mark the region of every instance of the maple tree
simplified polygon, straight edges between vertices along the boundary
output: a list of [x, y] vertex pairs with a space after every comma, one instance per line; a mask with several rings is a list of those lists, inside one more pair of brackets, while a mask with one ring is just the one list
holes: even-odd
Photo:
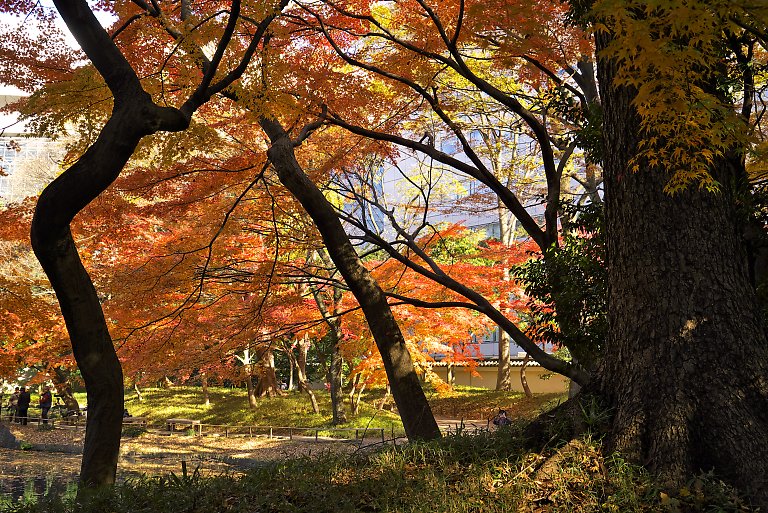
[[[741, 466], [745, 455], [765, 452], [765, 336], [754, 306], [754, 290], [746, 267], [745, 221], [736, 208], [748, 191], [748, 170], [761, 170], [763, 143], [759, 110], [765, 63], [765, 11], [741, 2], [571, 2], [571, 13], [565, 3], [296, 1], [272, 29], [247, 86], [218, 90], [232, 100], [200, 107], [200, 121], [182, 136], [155, 139], [140, 149], [148, 158], [164, 154], [165, 165], [180, 154], [179, 148], [198, 149], [236, 116], [262, 126], [269, 140], [253, 145], [268, 150], [278, 178], [296, 196], [316, 224], [335, 266], [364, 309], [410, 437], [436, 436], [431, 422], [420, 424], [412, 420], [431, 417], [407, 351], [409, 343], [387, 301], [408, 303], [414, 307], [459, 308], [480, 312], [507, 332], [545, 367], [585, 385], [613, 413], [608, 445], [649, 463], [673, 487], [695, 470], [712, 467], [760, 501], [766, 500], [755, 476], [765, 475], [765, 457]], [[541, 350], [484, 284], [466, 280], [466, 262], [444, 262], [431, 252], [443, 234], [425, 217], [435, 207], [431, 191], [436, 183], [412, 181], [419, 200], [395, 213], [383, 204], [375, 184], [355, 165], [363, 151], [352, 150], [337, 128], [357, 137], [357, 150], [368, 149], [394, 166], [416, 154], [426, 165], [423, 170], [461, 174], [482, 185], [488, 196], [506, 207], [545, 257], [559, 250], [560, 228], [571, 221], [563, 215], [563, 194], [572, 178], [583, 186], [582, 198], [599, 199], [596, 163], [602, 164], [605, 175], [609, 326], [602, 356], [596, 361], [579, 344], [568, 345], [577, 363], [563, 361]], [[129, 4], [118, 8], [121, 44], [143, 50], [130, 54], [130, 64], [152, 78], [157, 67], [167, 70], [179, 91], [145, 78], [158, 96], [181, 97], [199, 82], [215, 79], [210, 60], [199, 52], [207, 38], [216, 41], [220, 26], [202, 23], [203, 30], [174, 26], [158, 7], [140, 4], [142, 16]], [[538, 192], [544, 198], [539, 217], [513, 189], [488, 147], [488, 138], [473, 139], [473, 125], [499, 109], [513, 118], [526, 143], [533, 147], [543, 179]], [[163, 181], [158, 188], [170, 197], [180, 187], [194, 192], [185, 201], [225, 189], [211, 174]], [[94, 107], [82, 124], [84, 146], [94, 141], [98, 148], [99, 127], [116, 114], [93, 92]], [[385, 251], [391, 261], [378, 269], [366, 269], [352, 241]], [[434, 294], [398, 294], [399, 284], [405, 286], [412, 272], [439, 285]], [[572, 21], [594, 28], [599, 56], [595, 83], [589, 38]], [[155, 41], [174, 41], [180, 49], [167, 62]], [[64, 74], [71, 84], [93, 79], [93, 69]], [[504, 284], [502, 268], [488, 268], [489, 283]], [[209, 299], [195, 286], [176, 300], [188, 297]], [[232, 265], [216, 271], [230, 279], [237, 276]], [[574, 165], [580, 145], [587, 161]], [[393, 231], [384, 231], [376, 224], [385, 219]], [[184, 172], [167, 165], [167, 177]], [[185, 21], [183, 3], [173, 12]], [[227, 53], [226, 63], [244, 62]], [[319, 137], [332, 149], [311, 143]], [[702, 371], [718, 379], [700, 380]]]
[[[240, 77], [275, 14], [271, 5], [257, 15], [253, 36], [242, 58], [223, 76], [216, 76], [239, 20], [240, 2], [234, 1], [222, 27], [213, 22], [215, 51], [201, 79], [178, 94], [180, 108], [157, 105], [144, 88], [134, 68], [120, 51], [108, 33], [104, 30], [86, 2], [54, 2], [56, 9], [110, 92], [113, 99], [111, 109], [103, 126], [93, 131], [98, 134], [78, 160], [46, 187], [37, 202], [31, 228], [32, 246], [56, 293], [69, 334], [74, 354], [88, 391], [89, 414], [80, 477], [81, 489], [114, 483], [122, 422], [123, 400], [122, 370], [114, 349], [95, 288], [79, 257], [70, 227], [73, 218], [115, 180], [143, 137], [161, 131], [179, 131], [187, 128], [194, 112], [212, 96], [230, 85]], [[5, 10], [26, 9], [28, 13], [38, 12], [42, 21], [52, 17], [34, 5], [3, 5]], [[68, 78], [76, 58], [72, 56], [63, 61], [67, 67], [55, 78]], [[60, 49], [59, 41], [44, 40], [44, 44]], [[52, 28], [46, 34], [59, 34]]]
[[[512, 214], [544, 253], [557, 244], [558, 217], [563, 179], [576, 145], [567, 134], [575, 129], [565, 116], [552, 116], [562, 103], [570, 105], [570, 117], [585, 117], [597, 99], [591, 65], [582, 55], [590, 50], [581, 32], [563, 23], [563, 9], [548, 4], [539, 11], [536, 25], [517, 20], [513, 5], [485, 5], [444, 3], [437, 7], [426, 2], [403, 2], [390, 6], [316, 1], [299, 3], [305, 14], [295, 24], [315, 32], [333, 48], [324, 57], [338, 61], [338, 66], [349, 66], [376, 86], [368, 88], [369, 107], [363, 116], [335, 99], [338, 93], [318, 99], [328, 111], [321, 119], [357, 135], [395, 145], [395, 159], [424, 158], [425, 173], [444, 174], [446, 169], [477, 182]], [[473, 132], [479, 121], [500, 110], [500, 118], [511, 117], [537, 152], [537, 161], [543, 171], [544, 223], [543, 228], [524, 206], [525, 195], [513, 193], [493, 151], [488, 151], [489, 136], [479, 143]], [[516, 325], [485, 298], [457, 280], [443, 275], [434, 264], [410, 266], [442, 286], [449, 286], [470, 300], [463, 306], [483, 311], [545, 367], [586, 384], [591, 364], [583, 354], [578, 366], [546, 354]], [[410, 253], [421, 256], [415, 240], [432, 229], [428, 222], [409, 227], [370, 200], [372, 192], [350, 191], [351, 201], [370, 204], [359, 208], [361, 212], [378, 209], [382, 218], [393, 223], [398, 240], [386, 240], [368, 222], [341, 211], [343, 220], [365, 235], [357, 237], [362, 243], [379, 245], [406, 265]], [[480, 13], [495, 10], [510, 16], [504, 29], [492, 23], [487, 28]], [[511, 36], [519, 22], [531, 32], [524, 43]], [[568, 69], [568, 80], [561, 79], [550, 69]], [[476, 95], [485, 99], [485, 107], [482, 102], [465, 100]], [[545, 43], [562, 53], [547, 53]], [[502, 141], [509, 133], [494, 136]]]

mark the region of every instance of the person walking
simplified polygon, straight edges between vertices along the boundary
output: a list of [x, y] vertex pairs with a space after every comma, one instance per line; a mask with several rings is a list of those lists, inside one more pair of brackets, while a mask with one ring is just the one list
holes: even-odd
[[43, 424], [48, 424], [48, 414], [50, 409], [52, 405], [52, 396], [50, 386], [45, 386], [43, 392], [40, 397], [39, 402], [41, 409], [41, 416]]
[[18, 406], [18, 402], [20, 391], [19, 387], [16, 387], [14, 391], [11, 395], [9, 399], [8, 405], [9, 413], [9, 422], [18, 422], [17, 410]]
[[27, 425], [28, 421], [28, 411], [31, 400], [30, 393], [26, 389], [26, 387], [21, 387], [18, 400], [17, 417], [19, 418], [22, 425]]

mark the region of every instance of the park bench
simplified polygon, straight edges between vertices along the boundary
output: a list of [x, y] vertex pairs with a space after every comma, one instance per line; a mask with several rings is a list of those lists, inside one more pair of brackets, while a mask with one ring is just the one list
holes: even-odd
[[123, 417], [123, 426], [130, 425], [137, 425], [143, 427], [147, 427], [148, 423], [147, 419], [144, 417]]
[[168, 431], [172, 432], [177, 429], [192, 428], [193, 431], [197, 428], [199, 431], [201, 423], [199, 420], [186, 419], [176, 418], [168, 419], [167, 418], [166, 423]]

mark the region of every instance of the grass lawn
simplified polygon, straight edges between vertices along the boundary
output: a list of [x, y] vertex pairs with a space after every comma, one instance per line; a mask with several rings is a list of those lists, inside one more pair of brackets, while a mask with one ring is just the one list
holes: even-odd
[[[307, 395], [296, 392], [287, 392], [279, 397], [257, 399], [257, 408], [249, 410], [245, 388], [209, 387], [210, 406], [205, 406], [203, 393], [200, 387], [186, 386], [175, 386], [170, 388], [154, 388], [142, 390], [143, 401], [139, 402], [134, 391], [126, 394], [126, 407], [132, 415], [147, 417], [151, 423], [164, 423], [167, 418], [185, 418], [199, 420], [204, 424], [315, 427], [330, 427], [332, 417], [329, 393], [325, 391], [315, 391], [321, 411], [319, 415], [313, 413]], [[389, 432], [394, 427], [396, 433], [402, 433], [402, 424], [398, 416], [388, 411], [379, 411], [371, 403], [361, 401], [359, 413], [356, 417], [351, 417], [347, 408], [348, 423], [338, 427], [357, 427], [384, 428]]]
[[[325, 390], [314, 391], [322, 412], [318, 415], [313, 413], [307, 396], [291, 390], [280, 397], [258, 399], [256, 409], [248, 409], [246, 391], [242, 388], [209, 387], [210, 405], [205, 407], [201, 388], [193, 386], [175, 386], [170, 388], [149, 388], [142, 390], [143, 401], [139, 402], [134, 390], [126, 390], [126, 407], [132, 415], [146, 417], [152, 424], [164, 424], [167, 418], [186, 418], [198, 420], [205, 424], [314, 427], [313, 428], [331, 427], [331, 406], [329, 393]], [[531, 399], [518, 392], [499, 392], [480, 388], [456, 387], [452, 392], [440, 394], [427, 390], [427, 396], [435, 416], [456, 419], [490, 419], [501, 409], [506, 409], [510, 417], [528, 419], [566, 398], [563, 394], [538, 395]], [[358, 415], [352, 418], [346, 405], [348, 423], [338, 427], [384, 428], [388, 434], [394, 429], [395, 434], [403, 435], [402, 424], [398, 414], [376, 408], [384, 394], [384, 389], [374, 389], [363, 394]], [[85, 405], [85, 394], [75, 394], [81, 405]], [[390, 396], [389, 403], [394, 404]]]

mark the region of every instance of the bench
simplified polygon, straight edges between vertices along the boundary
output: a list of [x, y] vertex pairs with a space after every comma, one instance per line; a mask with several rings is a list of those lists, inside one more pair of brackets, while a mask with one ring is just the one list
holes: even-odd
[[144, 417], [123, 417], [123, 425], [137, 425], [143, 427], [147, 427], [148, 423], [147, 419]]
[[194, 432], [196, 428], [199, 430], [201, 429], [201, 422], [198, 420], [175, 418], [170, 419], [166, 419], [166, 423], [168, 431], [172, 432], [177, 429], [192, 428]]

